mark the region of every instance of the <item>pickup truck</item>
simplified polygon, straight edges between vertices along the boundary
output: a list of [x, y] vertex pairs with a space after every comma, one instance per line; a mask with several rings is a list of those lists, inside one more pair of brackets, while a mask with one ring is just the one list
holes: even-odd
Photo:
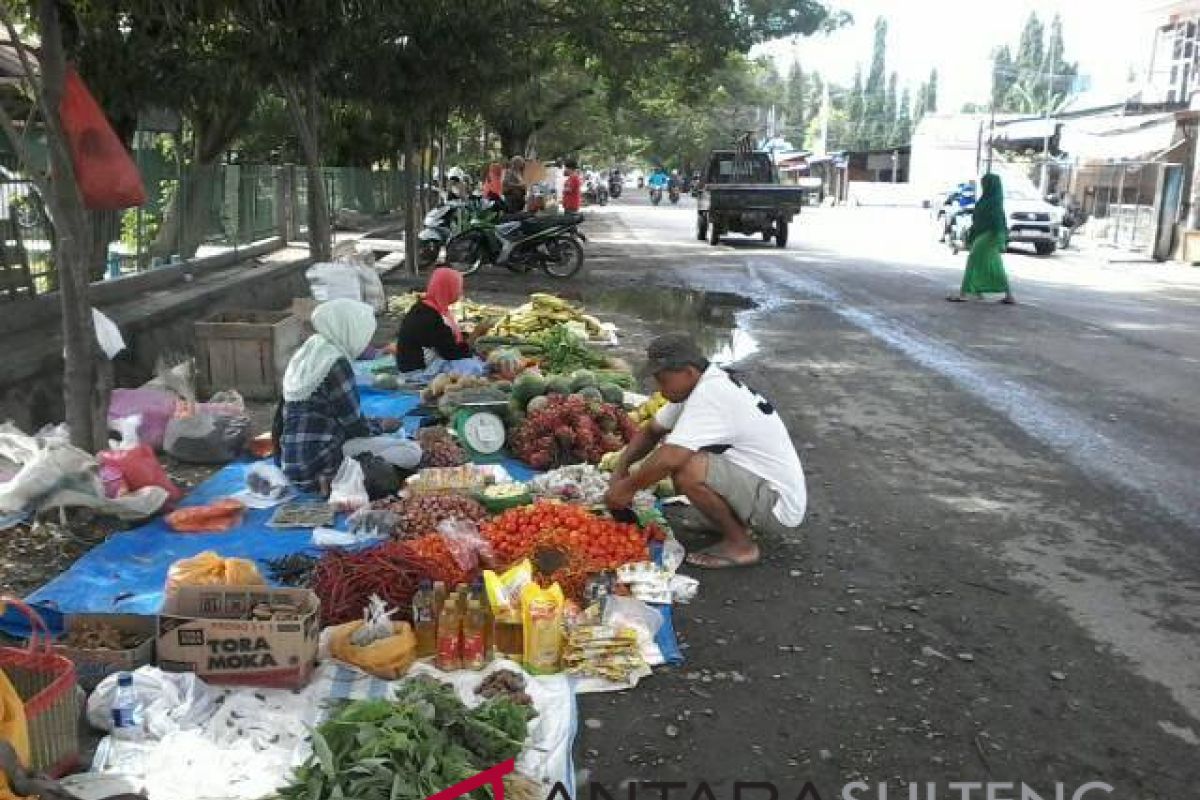
[[748, 235], [760, 234], [765, 243], [774, 238], [777, 247], [786, 248], [789, 224], [804, 203], [805, 188], [780, 185], [777, 172], [767, 152], [756, 151], [739, 157], [734, 150], [716, 150], [711, 153], [709, 163], [701, 185], [695, 193], [698, 203], [696, 232], [698, 241], [707, 239], [716, 246], [723, 235], [732, 232]]

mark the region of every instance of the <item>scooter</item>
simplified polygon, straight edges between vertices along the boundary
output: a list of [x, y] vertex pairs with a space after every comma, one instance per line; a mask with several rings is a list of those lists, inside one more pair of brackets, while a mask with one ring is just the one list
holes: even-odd
[[669, 199], [672, 204], [678, 204], [681, 196], [681, 192], [678, 184], [674, 184], [669, 187], [668, 193]]
[[609, 181], [609, 194], [615, 199], [621, 196], [623, 189], [623, 180], [619, 177], [612, 177]]
[[584, 201], [590, 204], [603, 205], [607, 204], [609, 197], [609, 192], [603, 181], [596, 179], [587, 182], [583, 195]]
[[496, 223], [480, 218], [472, 219], [465, 229], [453, 237], [446, 245], [447, 263], [453, 268], [465, 275], [473, 274], [487, 264], [503, 266], [514, 272], [526, 273], [538, 267], [554, 278], [570, 278], [582, 268], [584, 257], [582, 243], [588, 239], [578, 228], [584, 218], [581, 214], [569, 213], [556, 215], [540, 215]]
[[663, 193], [662, 189], [656, 186], [651, 188], [649, 197], [651, 202], [654, 206], [658, 206], [662, 202]]
[[460, 216], [466, 206], [466, 202], [454, 200], [432, 209], [424, 217], [423, 228], [419, 234], [418, 259], [419, 268], [426, 269], [434, 265], [441, 253], [442, 248], [460, 226]]
[[962, 250], [968, 249], [970, 232], [972, 224], [972, 216], [973, 208], [959, 210], [953, 214], [950, 220], [947, 233], [947, 240], [952, 253], [956, 255]]

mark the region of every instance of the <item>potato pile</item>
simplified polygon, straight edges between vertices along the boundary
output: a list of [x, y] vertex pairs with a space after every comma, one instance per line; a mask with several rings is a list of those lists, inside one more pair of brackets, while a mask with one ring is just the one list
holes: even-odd
[[418, 434], [417, 439], [422, 449], [422, 460], [420, 466], [424, 468], [433, 467], [455, 467], [467, 463], [467, 455], [454, 439], [447, 428], [439, 426], [422, 429]]

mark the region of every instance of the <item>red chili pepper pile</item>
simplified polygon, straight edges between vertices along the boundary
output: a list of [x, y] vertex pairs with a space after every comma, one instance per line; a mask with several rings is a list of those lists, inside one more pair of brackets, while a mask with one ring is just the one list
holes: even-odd
[[390, 542], [369, 549], [355, 552], [333, 550], [324, 554], [313, 571], [311, 587], [321, 601], [322, 624], [328, 626], [360, 619], [371, 595], [378, 595], [391, 607], [399, 609], [398, 618], [411, 614], [411, 601], [419, 586], [421, 579], [428, 576], [435, 566], [400, 542]]
[[462, 570], [441, 536], [437, 534], [430, 534], [402, 542], [405, 549], [421, 562], [429, 565], [426, 576], [434, 581], [443, 581], [450, 589], [460, 583], [471, 583], [478, 573], [472, 573]]

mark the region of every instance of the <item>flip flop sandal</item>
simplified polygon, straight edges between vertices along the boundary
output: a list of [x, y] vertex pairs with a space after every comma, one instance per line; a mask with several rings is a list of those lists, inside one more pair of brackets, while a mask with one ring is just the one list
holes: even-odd
[[[728, 556], [706, 551], [700, 551], [685, 558], [686, 563], [697, 568], [708, 570], [717, 570], [732, 569], [756, 566], [760, 563], [761, 556], [746, 562], [738, 561]], [[693, 559], [698, 556], [711, 563], [699, 563]]]

